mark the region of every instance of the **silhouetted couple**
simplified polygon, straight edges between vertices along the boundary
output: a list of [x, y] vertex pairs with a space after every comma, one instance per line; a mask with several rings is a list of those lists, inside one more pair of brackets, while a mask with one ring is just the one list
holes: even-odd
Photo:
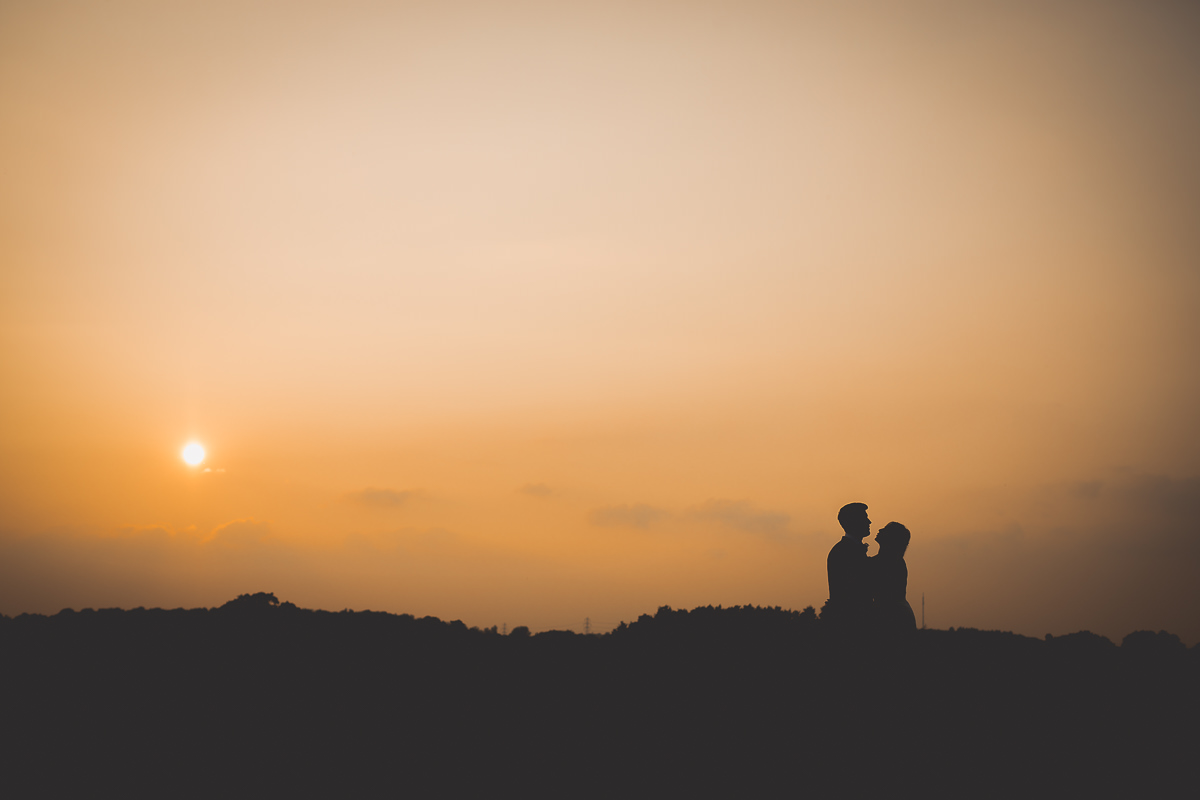
[[822, 613], [822, 620], [847, 633], [868, 635], [875, 634], [890, 638], [906, 635], [916, 630], [915, 616], [906, 598], [908, 573], [904, 555], [910, 540], [910, 531], [898, 522], [890, 522], [875, 535], [880, 550], [875, 557], [867, 557], [868, 544], [863, 540], [870, 535], [871, 522], [867, 514], [867, 506], [862, 503], [849, 503], [839, 511], [838, 518], [845, 535], [831, 549], [828, 558], [829, 599]]

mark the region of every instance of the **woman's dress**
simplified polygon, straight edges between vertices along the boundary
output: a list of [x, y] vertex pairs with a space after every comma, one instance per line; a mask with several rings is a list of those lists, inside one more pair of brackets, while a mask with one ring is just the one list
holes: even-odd
[[873, 614], [875, 625], [880, 632], [886, 635], [901, 635], [916, 631], [916, 622], [914, 613], [906, 598], [908, 571], [903, 557], [881, 554], [870, 559], [873, 575], [874, 589]]

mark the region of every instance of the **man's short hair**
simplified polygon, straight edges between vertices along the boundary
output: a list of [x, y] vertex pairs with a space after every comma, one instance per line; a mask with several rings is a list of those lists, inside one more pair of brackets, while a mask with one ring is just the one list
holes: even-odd
[[840, 509], [838, 513], [838, 521], [845, 530], [848, 524], [852, 524], [861, 515], [865, 515], [868, 507], [865, 503], [854, 502], [847, 504]]

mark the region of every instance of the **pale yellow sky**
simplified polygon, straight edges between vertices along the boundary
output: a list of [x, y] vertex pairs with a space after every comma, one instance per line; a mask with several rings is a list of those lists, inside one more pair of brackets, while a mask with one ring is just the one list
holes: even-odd
[[[0, 2], [0, 614], [107, 605], [215, 605], [243, 591], [272, 591], [301, 605], [382, 609], [537, 628], [612, 625], [665, 604], [750, 603], [819, 608], [838, 506], [864, 500], [878, 524], [897, 518], [912, 528], [910, 601], [929, 594], [932, 623], [1062, 633], [1087, 627], [1117, 638], [1140, 626], [1200, 639], [1192, 575], [1200, 560], [1198, 321], [1200, 173], [1200, 15], [1183, 3], [278, 3]], [[192, 438], [209, 448], [208, 473], [185, 467], [178, 452]]]

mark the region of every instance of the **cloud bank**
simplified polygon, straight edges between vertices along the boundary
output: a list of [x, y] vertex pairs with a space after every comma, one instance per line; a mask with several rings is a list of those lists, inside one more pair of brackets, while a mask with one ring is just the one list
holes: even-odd
[[787, 532], [791, 517], [784, 512], [756, 508], [749, 501], [713, 499], [702, 504], [689, 508], [684, 515], [689, 518], [703, 521], [714, 522], [739, 531], [770, 536], [778, 536]]
[[369, 487], [358, 491], [347, 493], [345, 497], [347, 501], [363, 507], [379, 509], [393, 509], [403, 507], [419, 494], [412, 490], [399, 491], [397, 490]]
[[589, 521], [595, 525], [607, 527], [629, 527], [645, 529], [656, 523], [667, 519], [670, 515], [669, 511], [646, 504], [633, 504], [603, 507], [593, 510], [589, 515]]

